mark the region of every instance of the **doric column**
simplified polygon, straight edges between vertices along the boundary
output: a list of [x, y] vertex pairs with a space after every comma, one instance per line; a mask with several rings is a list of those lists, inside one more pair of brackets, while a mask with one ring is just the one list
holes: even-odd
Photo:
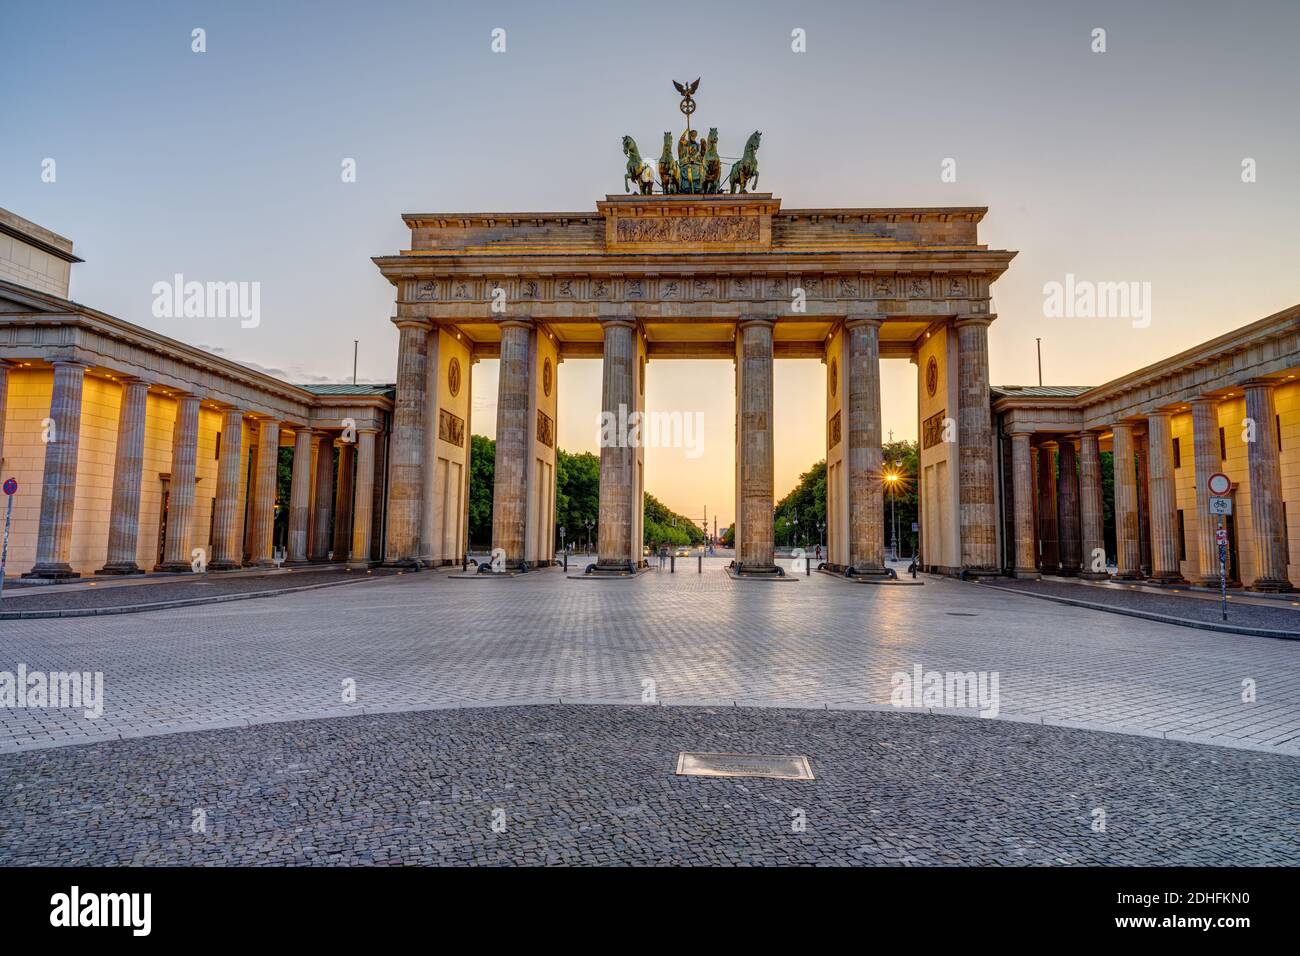
[[637, 363], [637, 347], [634, 321], [626, 318], [608, 318], [601, 321], [603, 336], [602, 397], [602, 422], [614, 424], [613, 435], [607, 427], [601, 430], [597, 566], [612, 569], [623, 569], [632, 558], [632, 544], [635, 522], [635, 467], [636, 449], [626, 442], [628, 418], [636, 408], [635, 395]]
[[739, 539], [736, 560], [742, 571], [766, 571], [775, 567], [774, 556], [773, 361], [773, 317], [743, 317], [739, 325], [738, 416], [737, 459], [739, 474], [738, 508], [740, 512], [738, 525]]
[[319, 436], [316, 459], [313, 498], [313, 516], [310, 539], [309, 559], [314, 562], [329, 561], [331, 538], [330, 529], [333, 505], [334, 469], [333, 437], [328, 433]]
[[1082, 577], [1096, 579], [1107, 578], [1105, 558], [1104, 511], [1099, 438], [1095, 432], [1085, 432], [1080, 437], [1080, 498], [1082, 557]]
[[[427, 319], [395, 319], [400, 332], [396, 390], [390, 444], [389, 495], [385, 554], [385, 564], [406, 567], [419, 567], [419, 558], [425, 464], [425, 418], [427, 379], [426, 362], [430, 324]], [[317, 519], [319, 523], [321, 502], [317, 498]]]
[[882, 319], [875, 316], [849, 316], [845, 324], [845, 333], [848, 337], [847, 393], [846, 398], [849, 525], [849, 564], [860, 572], [884, 569], [884, 549], [880, 383], [879, 374], [879, 330]]
[[255, 524], [253, 520], [253, 503], [259, 466], [258, 422], [254, 418], [250, 423], [249, 435], [250, 441], [249, 463], [241, 475], [241, 482], [245, 483], [244, 494], [244, 505], [242, 539], [242, 558], [240, 567], [253, 558], [254, 550], [254, 542]]
[[109, 534], [106, 563], [97, 573], [119, 575], [144, 573], [136, 561], [138, 541], [148, 383], [135, 377], [122, 377], [121, 381], [121, 397], [115, 459]]
[[1139, 567], [1144, 577], [1149, 577], [1152, 569], [1151, 540], [1151, 526], [1149, 490], [1149, 455], [1146, 431], [1134, 431], [1134, 446], [1137, 478], [1136, 482], [1138, 509], [1138, 517]]
[[1210, 476], [1220, 471], [1222, 465], [1218, 435], [1218, 399], [1198, 398], [1191, 401], [1193, 432], [1193, 455], [1196, 510], [1195, 520], [1197, 530], [1196, 539], [1197, 570], [1196, 583], [1205, 586], [1219, 587], [1219, 561], [1215, 534], [1216, 522], [1209, 513], [1210, 494], [1207, 483]]
[[43, 432], [46, 442], [41, 504], [38, 532], [36, 564], [24, 577], [47, 578], [67, 578], [80, 576], [70, 566], [72, 525], [75, 502], [83, 382], [86, 365], [77, 362], [57, 361], [53, 363], [53, 384], [48, 427]]
[[961, 559], [964, 570], [985, 573], [998, 573], [995, 502], [994, 493], [987, 332], [992, 315], [968, 315], [958, 317], [955, 323], [958, 339], [959, 404], [958, 417]]
[[1150, 544], [1152, 559], [1151, 579], [1161, 583], [1182, 583], [1177, 534], [1177, 514], [1174, 470], [1172, 452], [1172, 416], [1170, 412], [1158, 411], [1148, 416], [1148, 499], [1150, 506]]
[[338, 475], [336, 485], [334, 516], [333, 549], [334, 561], [347, 561], [350, 552], [352, 534], [353, 488], [354, 483], [353, 472], [355, 457], [355, 443], [351, 441], [342, 441], [339, 446], [338, 465]]
[[1136, 481], [1135, 443], [1132, 423], [1116, 423], [1113, 427], [1113, 476], [1117, 555], [1117, 579], [1136, 579], [1141, 577], [1140, 565], [1138, 500]]
[[4, 432], [4, 424], [7, 413], [7, 403], [10, 362], [6, 360], [0, 359], [0, 460], [3, 460]]
[[209, 571], [235, 570], [242, 566], [243, 511], [240, 507], [245, 461], [243, 443], [243, 411], [235, 407], [225, 407], [222, 416], [212, 548], [212, 553], [208, 566]]
[[1060, 560], [1057, 499], [1057, 476], [1054, 446], [1045, 443], [1038, 449], [1038, 522], [1039, 542], [1038, 563], [1044, 573], [1057, 574], [1060, 568]]
[[1082, 559], [1079, 482], [1075, 444], [1073, 437], [1065, 437], [1058, 440], [1058, 476], [1057, 485], [1059, 553], [1061, 572], [1067, 575], [1076, 575], [1081, 569]]
[[311, 466], [312, 460], [313, 430], [306, 426], [298, 426], [295, 431], [294, 453], [291, 477], [290, 505], [286, 562], [292, 564], [301, 564], [307, 561], [308, 534], [310, 525], [312, 480]]
[[278, 472], [280, 422], [264, 418], [260, 423], [258, 441], [257, 468], [254, 478], [252, 509], [253, 532], [248, 567], [273, 567], [272, 552], [276, 491]]
[[372, 429], [363, 429], [358, 432], [356, 463], [355, 505], [352, 523], [351, 566], [359, 568], [369, 567], [370, 561], [375, 475], [375, 447], [376, 431]]
[[1253, 441], [1247, 442], [1251, 520], [1254, 541], [1256, 577], [1249, 587], [1259, 591], [1288, 591], [1293, 588], [1289, 580], [1284, 522], [1280, 462], [1273, 382], [1260, 380], [1245, 383], [1246, 416], [1254, 423]]
[[1032, 578], [1038, 577], [1035, 565], [1035, 543], [1033, 498], [1035, 493], [1034, 475], [1032, 469], [1032, 458], [1031, 433], [1027, 431], [1012, 432], [1012, 491], [1014, 515], [1015, 549], [1015, 565], [1014, 572], [1017, 577]]
[[173, 432], [171, 470], [167, 509], [163, 562], [156, 567], [155, 571], [178, 572], [191, 572], [193, 568], [191, 551], [193, 542], [196, 490], [197, 446], [200, 398], [192, 394], [181, 394], [176, 396], [176, 413]]
[[500, 323], [501, 339], [493, 499], [492, 549], [504, 551], [505, 565], [511, 569], [524, 566], [527, 512], [531, 391], [531, 351], [532, 321], [527, 319], [508, 319]]

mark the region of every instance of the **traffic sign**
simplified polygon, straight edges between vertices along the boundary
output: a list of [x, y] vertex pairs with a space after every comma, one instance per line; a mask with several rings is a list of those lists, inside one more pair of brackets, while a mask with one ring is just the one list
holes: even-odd
[[5, 494], [11, 496], [15, 494], [18, 488], [18, 484], [14, 478], [10, 477], [3, 482], [3, 490]]
[[1218, 515], [1232, 515], [1232, 499], [1227, 497], [1210, 497], [1208, 513]]
[[1215, 496], [1225, 496], [1230, 492], [1232, 484], [1230, 478], [1226, 474], [1220, 473], [1210, 475], [1207, 481], [1207, 487], [1211, 494]]

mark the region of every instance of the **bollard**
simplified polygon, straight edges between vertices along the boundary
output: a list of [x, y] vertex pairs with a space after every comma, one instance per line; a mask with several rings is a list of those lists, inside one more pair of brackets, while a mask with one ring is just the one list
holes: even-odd
[[702, 561], [703, 555], [702, 553], [696, 557], [698, 557], [698, 566], [697, 573], [702, 574]]
[[805, 565], [806, 577], [810, 577], [811, 569], [811, 562], [805, 559]]
[[670, 556], [670, 574], [675, 572], [675, 551]]
[[568, 553], [566, 550], [563, 554], [563, 569], [566, 574], [568, 570]]

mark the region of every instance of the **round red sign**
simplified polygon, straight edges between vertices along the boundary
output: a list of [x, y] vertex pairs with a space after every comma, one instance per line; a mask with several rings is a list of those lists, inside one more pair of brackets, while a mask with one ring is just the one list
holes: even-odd
[[1231, 489], [1231, 481], [1227, 475], [1222, 473], [1215, 473], [1210, 476], [1207, 482], [1207, 486], [1212, 495], [1219, 496], [1228, 494]]
[[3, 484], [3, 489], [6, 495], [12, 496], [17, 492], [18, 485], [15, 479], [11, 477], [5, 480]]

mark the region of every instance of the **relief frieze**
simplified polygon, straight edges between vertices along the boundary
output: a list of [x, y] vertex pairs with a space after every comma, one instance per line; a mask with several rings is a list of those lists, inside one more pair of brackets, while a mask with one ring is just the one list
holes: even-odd
[[615, 241], [633, 243], [750, 243], [760, 241], [760, 221], [756, 216], [712, 216], [704, 217], [621, 218], [616, 222]]

